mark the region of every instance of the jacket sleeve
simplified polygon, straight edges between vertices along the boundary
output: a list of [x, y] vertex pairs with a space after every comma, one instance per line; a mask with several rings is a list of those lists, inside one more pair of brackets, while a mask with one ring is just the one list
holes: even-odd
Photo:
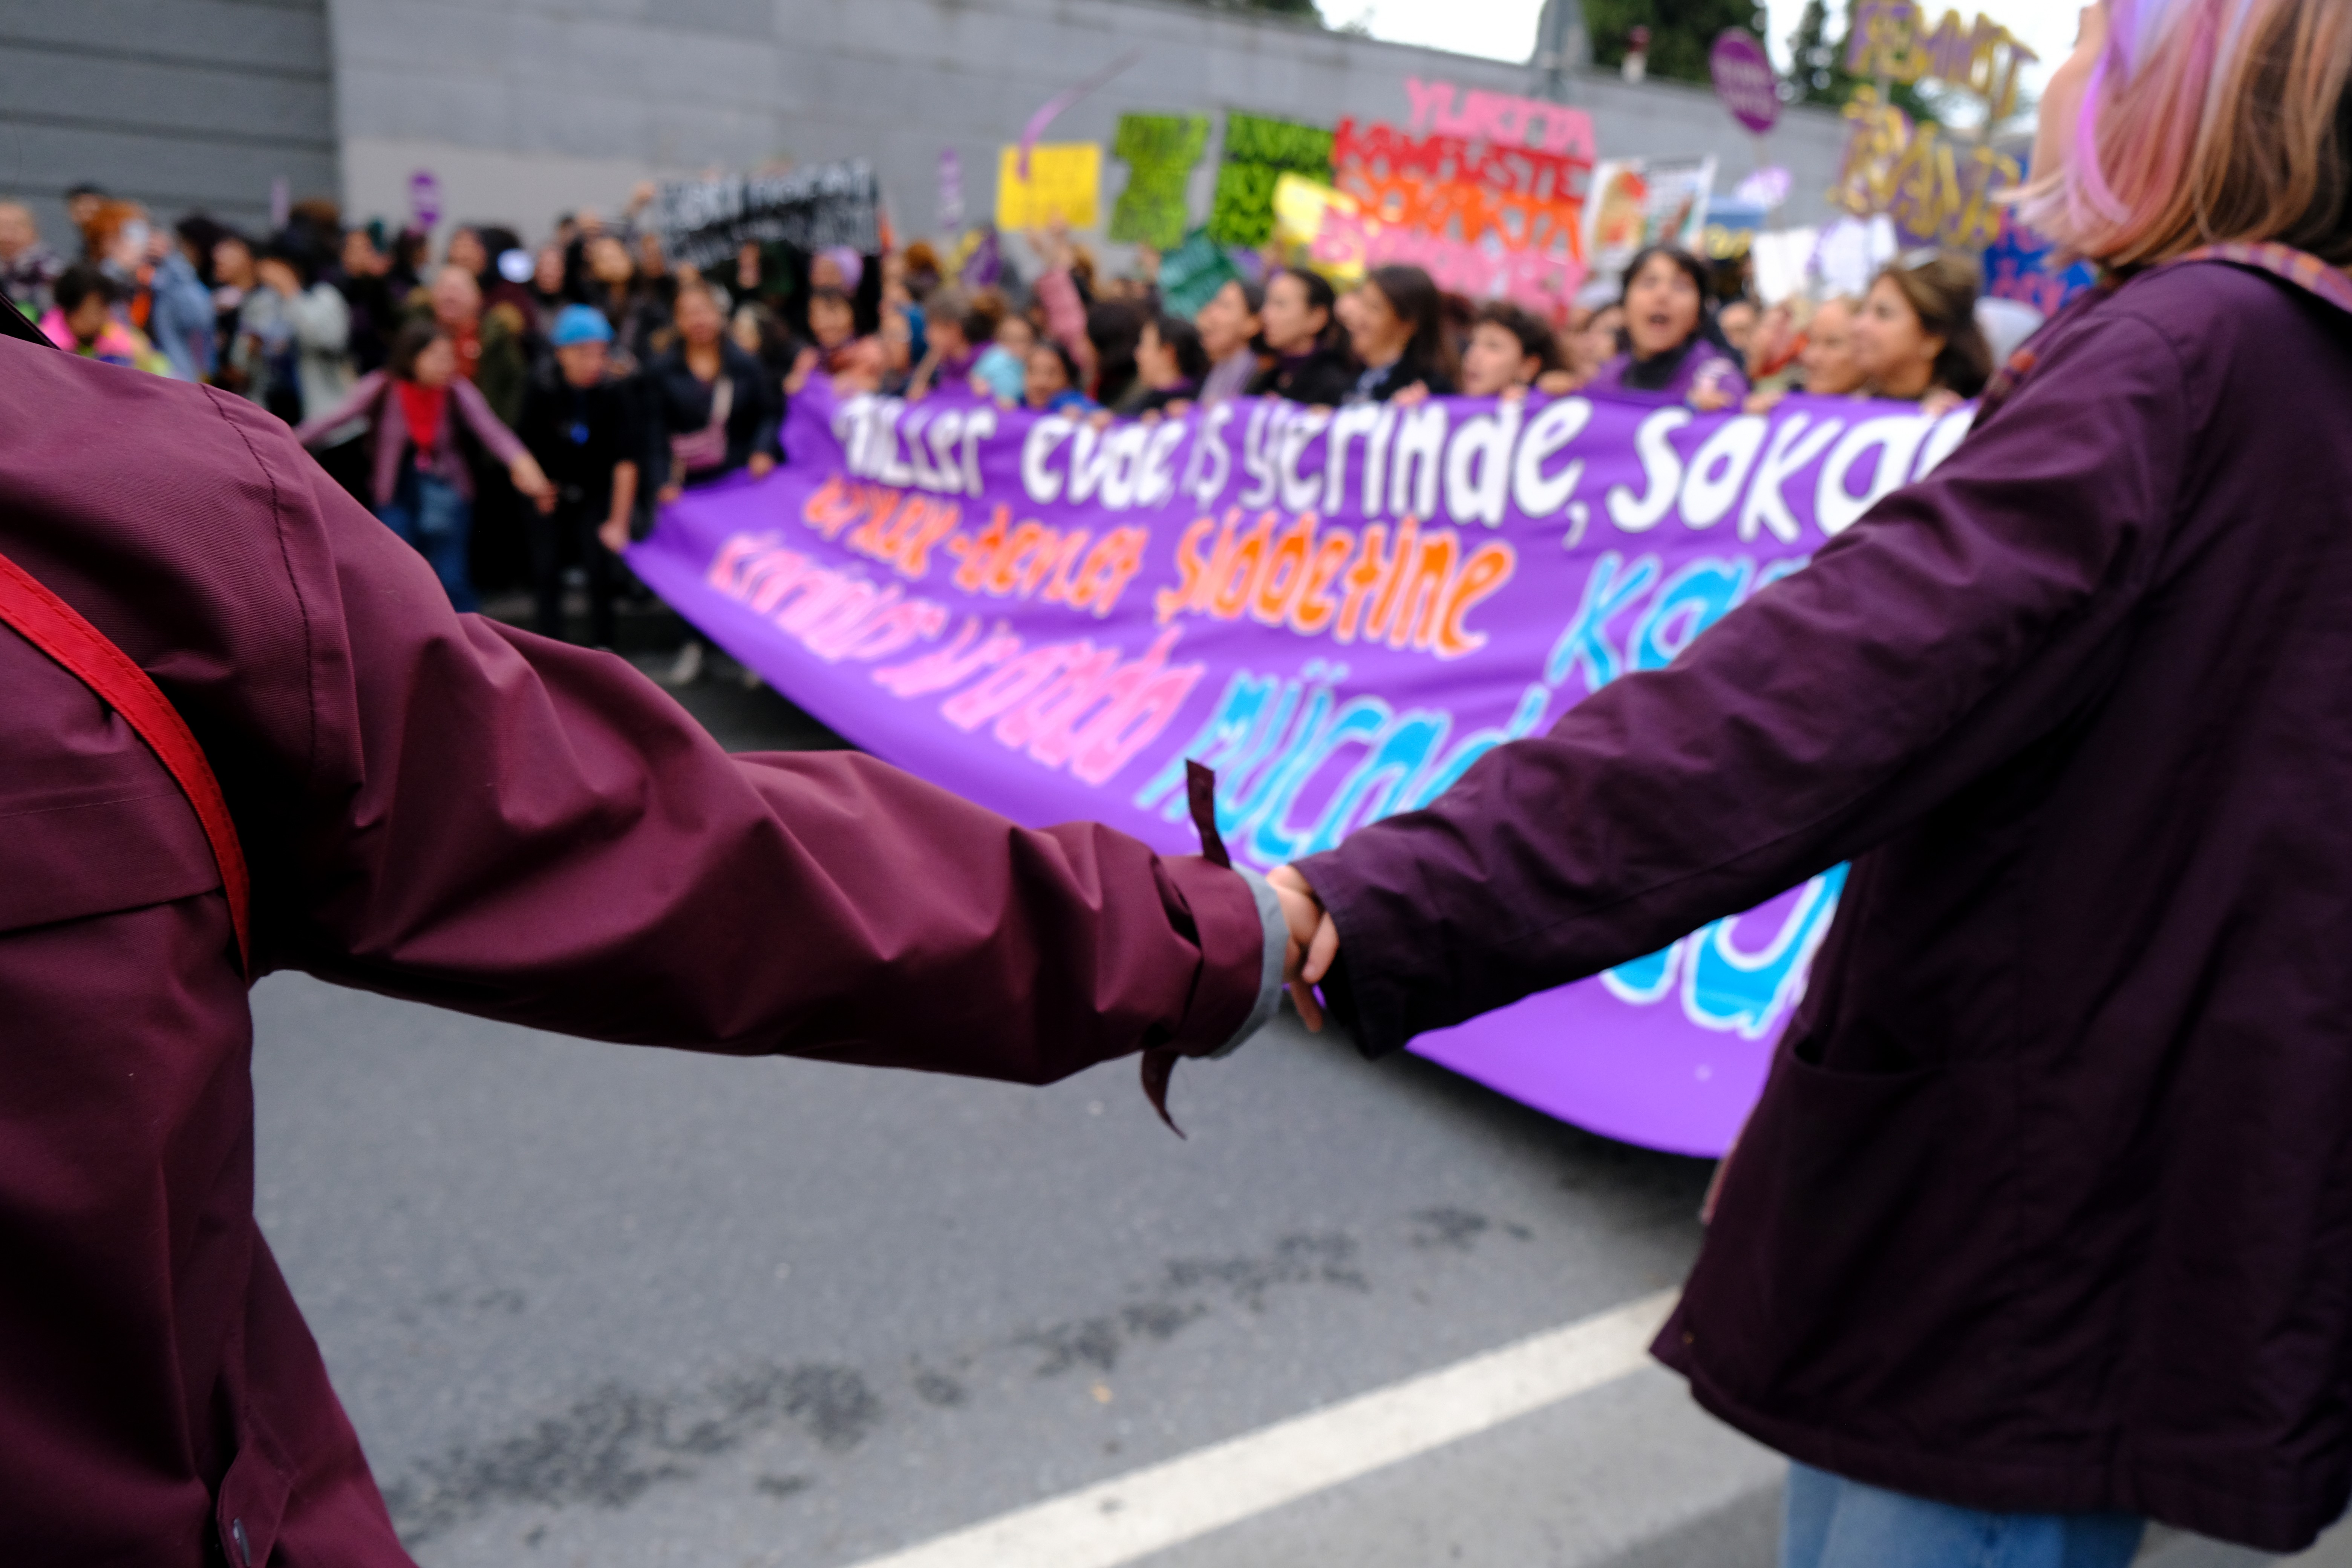
[[470, 383], [459, 377], [449, 382], [452, 402], [472, 433], [501, 465], [510, 464], [525, 451], [523, 444], [493, 410], [485, 394]]
[[781, 436], [783, 415], [783, 400], [780, 380], [769, 373], [765, 365], [754, 359], [751, 374], [746, 378], [759, 410], [759, 422], [753, 432], [751, 449], [753, 454], [763, 453], [780, 462], [783, 460]]
[[331, 285], [320, 283], [288, 302], [286, 309], [298, 342], [304, 351], [332, 355], [341, 355], [348, 345], [350, 323], [349, 309], [341, 293]]
[[[238, 409], [230, 416], [255, 465], [240, 502], [277, 536], [236, 569], [253, 580], [221, 636], [275, 636], [269, 680], [193, 693], [191, 710], [233, 704], [229, 724], [210, 723], [206, 749], [237, 762], [224, 771], [255, 866], [257, 928], [263, 963], [541, 1027], [611, 1040], [814, 1057], [1040, 1082], [1150, 1045], [1207, 1052], [1233, 1038], [1265, 994], [1269, 927], [1244, 878], [1197, 858], [1170, 858], [1098, 826], [1028, 830], [870, 758], [852, 753], [728, 755], [668, 697], [622, 661], [454, 614], [421, 559], [354, 504], [268, 419]], [[268, 574], [287, 586], [263, 603]]]
[[350, 392], [332, 408], [316, 417], [306, 420], [293, 431], [293, 439], [306, 447], [358, 417], [377, 417], [389, 384], [388, 373], [381, 370], [369, 373], [354, 383]]
[[1738, 911], [1891, 837], [2093, 700], [2116, 666], [2182, 485], [2189, 382], [2167, 340], [2136, 316], [2109, 316], [2054, 347], [2041, 371], [1927, 479], [1896, 492], [1794, 575], [1767, 588], [1696, 639], [1668, 668], [1621, 678], [1571, 710], [1549, 734], [1497, 747], [1427, 809], [1386, 819], [1300, 866], [1340, 930], [1344, 971], [1328, 994], [1370, 1053], [1657, 950], [1710, 920]]

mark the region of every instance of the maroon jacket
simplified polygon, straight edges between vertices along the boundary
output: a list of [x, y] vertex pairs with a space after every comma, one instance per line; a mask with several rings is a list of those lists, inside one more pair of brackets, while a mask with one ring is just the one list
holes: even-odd
[[[1026, 831], [868, 759], [843, 753], [728, 757], [665, 696], [619, 661], [454, 614], [424, 563], [326, 479], [277, 421], [234, 397], [0, 340], [0, 550], [80, 611], [152, 676], [192, 725], [226, 787], [254, 874], [257, 962], [516, 1022], [606, 1039], [902, 1066], [1040, 1082], [1151, 1043], [1204, 1051], [1226, 1042], [1264, 995], [1267, 928], [1243, 877], [1087, 826]], [[231, 1563], [407, 1564], [304, 1324], [252, 1220], [251, 1025], [217, 869], [193, 810], [152, 753], [70, 674], [0, 629], [0, 1515], [10, 1560], [89, 1568]]]
[[2266, 275], [2201, 263], [2150, 274], [2044, 334], [2040, 369], [1946, 463], [1703, 636], [1668, 669], [1624, 678], [1578, 706], [1547, 736], [1499, 748], [1428, 811], [1387, 820], [1301, 867], [1337, 920], [1347, 972], [1332, 993], [1372, 1050], [1624, 961], [1853, 857], [1844, 900], [1739, 1152], [1682, 1307], [1658, 1346], [1714, 1413], [1799, 1459], [1869, 1483], [1981, 1509], [2130, 1511], [2276, 1552], [2300, 1548], [2344, 1508], [2352, 1477], [2352, 319]]

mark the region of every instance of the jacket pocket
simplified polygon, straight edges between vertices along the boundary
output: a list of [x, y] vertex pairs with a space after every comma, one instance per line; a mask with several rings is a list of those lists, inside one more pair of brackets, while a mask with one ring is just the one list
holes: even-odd
[[266, 1568], [291, 1490], [291, 1473], [273, 1461], [259, 1443], [247, 1439], [222, 1481], [215, 1509], [215, 1523], [221, 1546], [230, 1568]]
[[2016, 1071], [2012, 1064], [1979, 1062], [1881, 1075], [1833, 1071], [1804, 1060], [1801, 1048], [1784, 1048], [1740, 1147], [1691, 1288], [1691, 1342], [1714, 1376], [1788, 1415], [1864, 1411], [1906, 1427], [1913, 1418], [1982, 1393], [2005, 1336], [2003, 1306], [2015, 1287], [2018, 1189]]

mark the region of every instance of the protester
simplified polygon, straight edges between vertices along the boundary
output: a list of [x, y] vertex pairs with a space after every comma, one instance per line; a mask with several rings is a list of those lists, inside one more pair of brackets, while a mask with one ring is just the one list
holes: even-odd
[[446, 263], [435, 275], [429, 289], [411, 300], [405, 310], [410, 321], [429, 321], [448, 336], [457, 353], [457, 374], [478, 389], [501, 424], [509, 427], [520, 416], [521, 399], [530, 368], [522, 336], [524, 323], [512, 304], [502, 304], [485, 312], [479, 283], [461, 263]]
[[1272, 395], [1311, 405], [1336, 406], [1346, 398], [1356, 378], [1341, 340], [1335, 310], [1338, 300], [1328, 281], [1313, 271], [1285, 267], [1269, 276], [1260, 313], [1261, 338], [1271, 361], [1250, 385], [1252, 395]]
[[1077, 385], [1082, 373], [1076, 358], [1065, 345], [1052, 338], [1038, 338], [1028, 353], [1023, 402], [1032, 411], [1059, 414], [1088, 413], [1097, 406]]
[[101, 270], [88, 262], [78, 262], [59, 274], [52, 288], [53, 304], [41, 320], [40, 330], [53, 344], [77, 355], [121, 366], [166, 374], [168, 365], [138, 331], [113, 312], [114, 285]]
[[1139, 373], [1138, 346], [1152, 314], [1135, 300], [1122, 298], [1098, 301], [1087, 310], [1086, 334], [1095, 369], [1092, 396], [1104, 408], [1118, 409], [1136, 386]]
[[40, 240], [38, 226], [29, 208], [19, 202], [0, 202], [0, 293], [27, 318], [37, 319], [51, 307], [50, 289], [64, 269], [64, 262]]
[[1008, 313], [999, 323], [989, 347], [975, 363], [974, 380], [995, 401], [1008, 406], [1021, 401], [1025, 395], [1029, 353], [1039, 339], [1032, 324], [1020, 315]]
[[1421, 387], [1426, 395], [1447, 395], [1454, 392], [1459, 372], [1458, 359], [1443, 321], [1444, 298], [1427, 273], [1419, 267], [1397, 265], [1372, 268], [1354, 295], [1349, 331], [1355, 359], [1362, 367], [1343, 400], [1349, 403], [1385, 402], [1409, 388]]
[[1195, 400], [1211, 363], [1196, 327], [1179, 317], [1162, 314], [1145, 322], [1135, 349], [1136, 376], [1127, 396], [1112, 412], [1124, 416], [1158, 416], [1176, 406], [1178, 410]]
[[229, 390], [243, 393], [245, 374], [234, 360], [244, 301], [259, 282], [251, 244], [235, 229], [224, 228], [214, 240], [212, 257], [213, 299], [215, 326], [217, 384]]
[[1475, 317], [1468, 345], [1462, 357], [1460, 392], [1471, 397], [1523, 396], [1539, 379], [1566, 370], [1558, 338], [1549, 324], [1525, 308], [1496, 300], [1480, 307]]
[[829, 374], [837, 374], [848, 366], [856, 351], [853, 346], [858, 342], [854, 302], [845, 291], [825, 284], [812, 290], [807, 306], [811, 339], [818, 353], [821, 367]]
[[1573, 385], [1579, 389], [1591, 385], [1622, 351], [1625, 314], [1622, 305], [1613, 300], [1582, 311], [1579, 326], [1563, 336], [1563, 354]]
[[435, 321], [414, 321], [401, 329], [385, 368], [359, 380], [342, 402], [300, 426], [295, 435], [306, 446], [321, 444], [358, 418], [369, 421], [375, 515], [429, 562], [452, 606], [463, 612], [478, 606], [468, 564], [476, 488], [464, 444], [468, 437], [506, 468], [517, 490], [536, 500], [551, 490], [538, 462], [490, 408], [485, 396], [459, 373], [457, 345], [446, 329]]
[[1707, 313], [1708, 277], [1704, 264], [1687, 252], [1669, 247], [1653, 247], [1639, 253], [1628, 266], [1622, 300], [1627, 348], [1602, 368], [1591, 384], [1596, 388], [1662, 395], [1706, 413], [1735, 406], [1747, 395], [1746, 380], [1728, 347], [1721, 339]]
[[349, 344], [353, 371], [362, 375], [382, 367], [389, 352], [390, 336], [399, 329], [401, 292], [392, 281], [392, 258], [379, 247], [368, 227], [352, 227], [343, 235], [340, 286], [344, 297], [349, 316]]
[[1748, 355], [1760, 316], [1756, 304], [1744, 297], [1734, 296], [1726, 300], [1717, 311], [1717, 326], [1725, 343], [1745, 361]]
[[1867, 375], [1857, 354], [1854, 331], [1856, 301], [1841, 295], [1822, 303], [1814, 312], [1801, 357], [1801, 390], [1815, 395], [1860, 395], [1865, 391]]
[[[759, 361], [727, 339], [721, 304], [709, 286], [696, 282], [680, 286], [674, 303], [677, 342], [645, 372], [647, 421], [645, 442], [646, 474], [663, 504], [675, 500], [688, 488], [703, 486], [740, 471], [761, 479], [779, 461], [782, 396]], [[669, 672], [669, 683], [685, 687], [701, 679], [706, 647], [700, 636], [689, 634]]]
[[628, 388], [610, 373], [611, 327], [601, 313], [588, 305], [564, 306], [548, 334], [555, 364], [532, 378], [517, 433], [550, 482], [528, 522], [537, 630], [557, 639], [567, 636], [562, 597], [568, 562], [577, 561], [584, 572], [589, 610], [588, 642], [610, 649], [617, 640], [616, 598], [623, 572], [617, 555], [627, 547], [637, 490], [642, 441]]
[[640, 279], [626, 245], [615, 236], [602, 234], [584, 239], [581, 246], [586, 277], [580, 290], [581, 297], [604, 313], [614, 331], [616, 347], [633, 363], [643, 365], [667, 349], [670, 336], [670, 311], [648, 281]]
[[1801, 297], [1778, 301], [1764, 310], [1746, 347], [1746, 374], [1754, 393], [1784, 391], [1792, 384], [1800, 373], [1799, 361], [1805, 345], [1811, 312], [1810, 302]]
[[1961, 258], [1929, 249], [1899, 258], [1880, 271], [1853, 323], [1853, 354], [1873, 396], [1926, 402], [1941, 410], [1979, 395], [1992, 370], [1990, 351], [1975, 319], [1979, 278], [1977, 267]]
[[15, 817], [5, 839], [13, 927], [0, 948], [0, 1098], [11, 1125], [0, 1181], [10, 1266], [0, 1276], [1, 1510], [24, 1561], [47, 1564], [393, 1564], [409, 1562], [316, 1345], [253, 1215], [252, 982], [283, 970], [537, 1028], [737, 1056], [791, 1055], [1043, 1083], [1151, 1046], [1202, 1057], [1238, 1044], [1271, 1016], [1287, 942], [1276, 897], [1246, 875], [1085, 824], [1029, 830], [855, 752], [732, 755], [625, 663], [449, 612], [415, 556], [324, 481], [277, 423], [230, 397], [86, 367], [38, 345], [0, 342], [0, 554], [56, 596], [90, 641], [18, 644], [9, 667], [6, 800], [74, 807]]
[[921, 397], [935, 388], [951, 388], [961, 392], [972, 389], [976, 368], [1003, 316], [1001, 303], [992, 298], [985, 301], [953, 284], [938, 287], [927, 300], [928, 352], [910, 380], [908, 396]]
[[1304, 973], [1370, 1053], [1630, 960], [1851, 860], [1840, 907], [1736, 1155], [1685, 1299], [1654, 1347], [1716, 1415], [1792, 1457], [1784, 1568], [2125, 1568], [2149, 1519], [2268, 1552], [2298, 1552], [2343, 1511], [2352, 1468], [2343, 1348], [2352, 1338], [2346, 1247], [2352, 969], [2339, 960], [2352, 868], [2352, 728], [2340, 692], [2352, 646], [2352, 552], [2342, 547], [2352, 383], [2352, 199], [2344, 142], [2352, 12], [2338, 0], [2112, 0], [2084, 9], [2080, 47], [2047, 81], [2023, 220], [2122, 279], [2048, 326], [1956, 450], [1654, 668], [1623, 675], [1573, 707], [1548, 735], [1502, 743], [1429, 807], [1386, 819], [1277, 879], [1325, 904]]
[[238, 373], [244, 395], [292, 425], [302, 425], [339, 405], [351, 391], [352, 380], [345, 363], [351, 317], [342, 295], [331, 284], [315, 279], [305, 248], [282, 238], [272, 242], [256, 262], [257, 286], [246, 294], [229, 361]]
[[95, 263], [102, 258], [88, 248], [90, 227], [111, 197], [105, 188], [93, 183], [80, 182], [68, 187], [63, 198], [68, 222], [83, 242], [83, 249], [79, 259]]
[[1265, 293], [1257, 285], [1235, 278], [1225, 282], [1196, 313], [1195, 325], [1211, 366], [1200, 388], [1196, 402], [1205, 405], [1246, 395], [1262, 368], [1257, 350]]
[[150, 278], [151, 299], [150, 335], [175, 379], [195, 383], [209, 381], [217, 369], [217, 343], [211, 290], [201, 274], [219, 227], [198, 214], [184, 219], [169, 237], [157, 233], [158, 251]]

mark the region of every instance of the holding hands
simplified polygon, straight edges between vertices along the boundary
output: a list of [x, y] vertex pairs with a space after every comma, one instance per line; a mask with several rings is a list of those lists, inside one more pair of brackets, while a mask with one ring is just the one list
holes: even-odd
[[1286, 866], [1274, 870], [1267, 879], [1280, 903], [1291, 934], [1285, 979], [1292, 998], [1310, 1031], [1320, 1032], [1324, 1020], [1322, 1006], [1313, 989], [1328, 973], [1339, 950], [1338, 928], [1307, 882], [1295, 868]]

